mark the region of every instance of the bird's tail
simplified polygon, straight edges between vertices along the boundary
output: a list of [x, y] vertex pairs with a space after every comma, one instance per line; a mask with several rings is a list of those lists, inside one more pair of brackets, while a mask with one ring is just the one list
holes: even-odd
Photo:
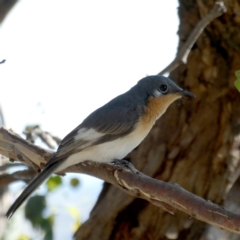
[[47, 166], [43, 171], [34, 178], [24, 190], [21, 194], [15, 201], [9, 209], [6, 214], [6, 216], [9, 220], [15, 212], [21, 205], [31, 194], [31, 193], [35, 191], [39, 185], [40, 185], [56, 170], [58, 166], [62, 164], [62, 163], [61, 159], [60, 161], [57, 161], [52, 164]]

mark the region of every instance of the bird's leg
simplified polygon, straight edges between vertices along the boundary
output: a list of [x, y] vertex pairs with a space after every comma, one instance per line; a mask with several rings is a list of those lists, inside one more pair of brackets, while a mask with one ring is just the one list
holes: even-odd
[[126, 160], [122, 159], [123, 160], [118, 159], [114, 159], [111, 163], [116, 166], [118, 166], [122, 168], [126, 168], [130, 170], [133, 174], [139, 174], [139, 172], [134, 166], [132, 163]]

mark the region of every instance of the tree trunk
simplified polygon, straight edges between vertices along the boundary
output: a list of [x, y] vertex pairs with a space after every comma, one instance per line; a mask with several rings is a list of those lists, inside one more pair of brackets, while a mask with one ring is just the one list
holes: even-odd
[[[154, 178], [178, 184], [187, 190], [217, 204], [223, 204], [229, 190], [238, 176], [240, 151], [239, 150], [240, 110], [239, 93], [233, 84], [236, 79], [234, 72], [240, 69], [240, 1], [226, 1], [227, 13], [216, 19], [205, 29], [192, 49], [186, 65], [182, 65], [170, 74], [170, 78], [177, 82], [180, 86], [187, 88], [197, 96], [194, 100], [185, 100], [177, 102], [168, 109], [164, 116], [159, 119], [146, 139], [128, 156], [137, 169]], [[177, 211], [174, 216], [143, 200], [131, 197], [106, 183], [96, 205], [92, 211], [89, 220], [82, 225], [76, 234], [76, 239], [99, 239], [103, 240], [108, 239], [192, 239], [208, 239], [207, 235], [202, 233], [210, 226]], [[179, 48], [180, 48], [200, 19], [210, 11], [215, 1], [211, 0], [179, 0], [179, 15], [180, 19], [179, 34], [180, 39]]]
[[19, 0], [0, 0], [0, 23], [1, 25], [3, 21], [4, 21], [6, 17], [13, 8], [18, 1]]

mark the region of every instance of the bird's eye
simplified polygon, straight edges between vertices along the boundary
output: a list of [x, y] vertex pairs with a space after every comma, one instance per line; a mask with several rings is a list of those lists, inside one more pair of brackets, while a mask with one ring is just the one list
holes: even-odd
[[159, 90], [163, 93], [165, 93], [169, 90], [168, 89], [167, 85], [163, 84], [159, 86]]

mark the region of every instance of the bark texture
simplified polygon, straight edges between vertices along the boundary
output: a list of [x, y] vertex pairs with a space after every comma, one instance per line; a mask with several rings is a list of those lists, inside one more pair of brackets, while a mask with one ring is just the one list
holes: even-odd
[[[233, 84], [236, 79], [234, 72], [240, 69], [240, 1], [224, 0], [228, 12], [212, 22], [201, 35], [189, 55], [187, 64], [179, 66], [176, 70], [171, 73], [170, 78], [177, 82], [180, 86], [187, 88], [197, 96], [193, 101], [180, 101], [172, 105], [161, 119], [159, 119], [146, 139], [128, 156], [137, 169], [149, 176], [166, 181], [176, 183], [193, 193], [217, 204], [223, 205], [229, 191], [239, 175], [240, 153], [240, 95]], [[212, 239], [208, 233], [212, 233], [207, 224], [192, 219], [188, 216], [177, 211], [174, 216], [141, 199], [136, 199], [120, 191], [116, 187], [106, 184], [88, 221], [83, 224], [76, 234], [76, 239], [99, 239], [103, 240], [112, 239], [127, 240], [134, 239]], [[190, 33], [198, 22], [213, 7], [215, 0], [179, 0], [179, 15], [180, 19], [179, 34], [179, 49], [186, 40]]]

